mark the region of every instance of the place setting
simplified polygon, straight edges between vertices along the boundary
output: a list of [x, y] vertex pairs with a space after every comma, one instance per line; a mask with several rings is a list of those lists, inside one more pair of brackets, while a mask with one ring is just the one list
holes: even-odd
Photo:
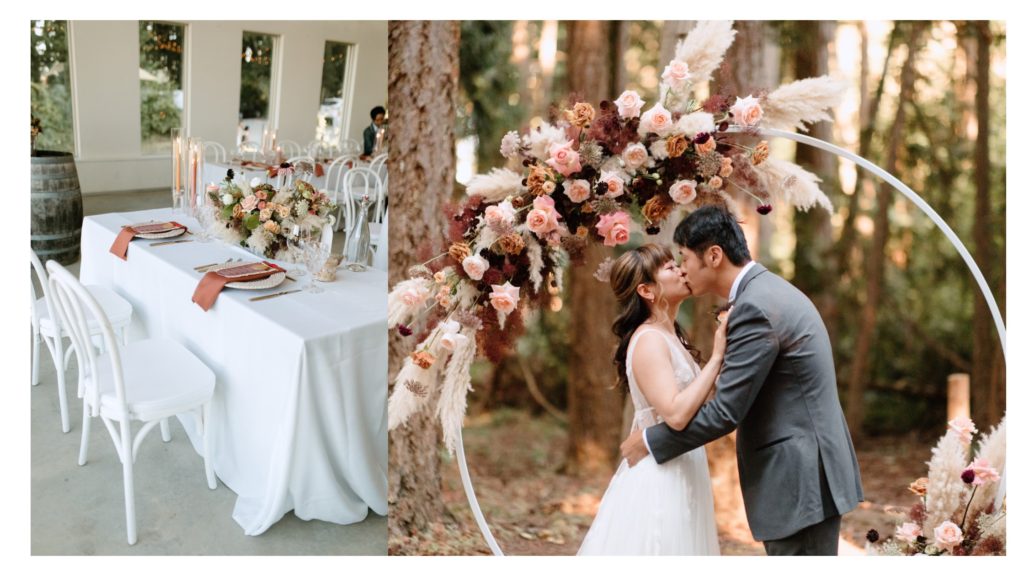
[[171, 238], [175, 238], [189, 233], [188, 227], [175, 221], [157, 222], [151, 221], [145, 223], [141, 223], [123, 226], [110, 249], [111, 253], [123, 260], [127, 260], [127, 253], [129, 245], [135, 238], [150, 240], [162, 240], [159, 242], [148, 243], [149, 246], [154, 247], [192, 241], [191, 239], [166, 240]]

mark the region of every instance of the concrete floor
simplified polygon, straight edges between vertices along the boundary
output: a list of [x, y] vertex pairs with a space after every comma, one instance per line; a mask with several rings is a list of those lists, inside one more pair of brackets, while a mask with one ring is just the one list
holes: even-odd
[[[247, 537], [231, 517], [237, 495], [221, 483], [213, 492], [206, 487], [202, 459], [192, 448], [179, 422], [171, 421], [172, 442], [163, 444], [158, 433], [149, 434], [139, 450], [135, 471], [137, 545], [127, 546], [121, 466], [108, 432], [98, 419], [93, 421], [87, 466], [80, 467], [76, 464], [81, 434], [81, 404], [75, 397], [73, 382], [77, 382], [77, 369], [73, 361], [67, 374], [71, 431], [67, 434], [61, 433], [55, 370], [45, 346], [41, 353], [40, 384], [31, 390], [31, 550], [33, 555], [386, 555], [386, 518], [372, 513], [363, 522], [345, 526], [318, 521], [303, 521], [289, 513], [261, 536]], [[141, 191], [129, 193], [90, 195], [84, 198], [85, 214], [151, 209], [170, 204], [166, 191]], [[77, 262], [70, 270], [78, 272]]]

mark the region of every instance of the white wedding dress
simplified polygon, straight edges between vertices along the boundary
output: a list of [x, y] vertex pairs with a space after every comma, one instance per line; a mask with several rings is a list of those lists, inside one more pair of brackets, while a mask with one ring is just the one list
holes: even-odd
[[[705, 450], [701, 447], [660, 465], [649, 455], [632, 468], [623, 460], [605, 492], [596, 517], [579, 550], [577, 555], [719, 555], [719, 549], [710, 478]], [[649, 331], [661, 334], [668, 342], [677, 386], [680, 390], [691, 383], [699, 373], [699, 367], [679, 340], [658, 329], [642, 326], [632, 337], [626, 356], [626, 375], [635, 410], [632, 429], [646, 428], [662, 421], [644, 397], [636, 383], [632, 368], [633, 348], [641, 335]]]

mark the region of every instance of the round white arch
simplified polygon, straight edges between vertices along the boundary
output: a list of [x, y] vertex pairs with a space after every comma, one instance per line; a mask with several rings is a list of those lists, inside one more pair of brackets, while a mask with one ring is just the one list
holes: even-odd
[[[852, 161], [888, 183], [919, 207], [939, 228], [954, 246], [970, 270], [979, 288], [985, 297], [999, 336], [1001, 346], [1005, 357], [1005, 325], [995, 299], [977, 264], [959, 238], [938, 214], [916, 193], [890, 173], [873, 163], [853, 153], [827, 142], [802, 134], [774, 129], [759, 129], [759, 134], [770, 137], [784, 138], [815, 147]], [[479, 528], [492, 553], [497, 556], [504, 555], [494, 538], [479, 506], [467, 467], [460, 428], [456, 439], [457, 459], [463, 486], [473, 514]], [[742, 130], [734, 127], [729, 132], [738, 132]], [[1004, 491], [1004, 485], [1001, 481], [1000, 491]]]

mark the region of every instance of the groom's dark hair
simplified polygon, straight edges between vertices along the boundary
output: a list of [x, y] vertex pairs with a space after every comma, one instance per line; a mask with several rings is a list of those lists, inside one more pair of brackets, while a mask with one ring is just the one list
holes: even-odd
[[679, 245], [687, 248], [702, 256], [704, 251], [714, 245], [720, 246], [729, 261], [736, 266], [741, 266], [747, 263], [751, 258], [744, 234], [735, 218], [723, 207], [711, 205], [701, 207], [686, 217], [674, 230], [674, 241]]

